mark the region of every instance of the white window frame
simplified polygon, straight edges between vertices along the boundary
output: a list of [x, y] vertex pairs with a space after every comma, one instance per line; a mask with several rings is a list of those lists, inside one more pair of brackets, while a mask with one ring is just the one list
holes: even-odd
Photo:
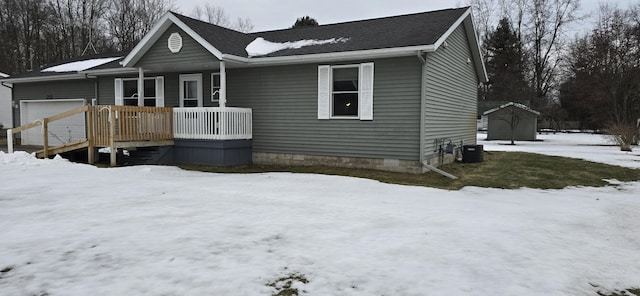
[[[150, 80], [154, 80], [155, 96], [146, 96], [142, 98], [136, 95], [137, 101], [137, 106], [144, 106], [144, 99], [155, 99], [155, 107], [164, 107], [164, 87], [163, 76], [158, 76], [156, 77], [145, 77], [144, 79], [145, 81]], [[116, 105], [125, 105], [124, 102], [126, 100], [131, 100], [131, 97], [124, 97], [124, 81], [136, 81], [136, 85], [140, 78], [136, 77], [134, 78], [115, 78], [114, 81], [115, 87]], [[116, 92], [120, 92], [119, 94]]]
[[[367, 63], [340, 65], [318, 65], [318, 119], [336, 119], [359, 120], [364, 121], [373, 120], [373, 100], [374, 62]], [[334, 94], [336, 94], [333, 89], [333, 69], [355, 68], [358, 69], [358, 110], [357, 115], [334, 115]], [[352, 91], [348, 92], [337, 92], [340, 93], [354, 93]]]
[[196, 99], [197, 103], [197, 107], [203, 107], [203, 89], [202, 76], [201, 72], [196, 74], [183, 74], [179, 75], [179, 106], [184, 108], [184, 82], [187, 81], [193, 81], [193, 80], [197, 81], [197, 97]]
[[[211, 102], [217, 102], [219, 103], [220, 94], [222, 87], [221, 73], [219, 72], [213, 72], [215, 73], [211, 73]], [[219, 78], [220, 85], [218, 87], [214, 87], [214, 76], [218, 76]], [[217, 91], [218, 95], [218, 99], [214, 99], [214, 95], [215, 95]]]
[[[329, 103], [330, 113], [330, 119], [359, 119], [360, 115], [360, 111], [358, 107], [356, 115], [334, 115], [334, 106], [335, 102], [334, 97], [335, 94], [352, 94], [354, 93], [358, 95], [358, 105], [359, 107], [361, 102], [360, 85], [360, 64], [350, 64], [348, 65], [341, 65], [331, 66], [329, 74], [330, 90], [330, 99]], [[357, 70], [358, 76], [358, 91], [334, 91], [334, 85], [333, 74], [335, 69], [348, 69], [353, 68]]]

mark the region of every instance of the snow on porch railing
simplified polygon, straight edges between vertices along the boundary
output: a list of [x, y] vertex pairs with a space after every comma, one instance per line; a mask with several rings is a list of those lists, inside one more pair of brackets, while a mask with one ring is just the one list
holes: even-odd
[[248, 139], [252, 139], [252, 110], [248, 108], [244, 108], [226, 107], [222, 108], [218, 107], [201, 107], [199, 108], [174, 108], [174, 138], [179, 139], [225, 140]]

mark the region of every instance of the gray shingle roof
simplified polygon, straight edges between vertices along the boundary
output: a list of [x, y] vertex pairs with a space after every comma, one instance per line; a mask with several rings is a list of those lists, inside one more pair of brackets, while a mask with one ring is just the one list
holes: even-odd
[[348, 42], [341, 42], [330, 44], [310, 46], [297, 49], [288, 49], [272, 53], [266, 56], [282, 56], [363, 50], [429, 45], [434, 44], [464, 13], [469, 8], [458, 8], [405, 15], [333, 24], [282, 30], [252, 33], [252, 38], [260, 37], [273, 42], [281, 42], [311, 39], [324, 40], [334, 38], [349, 38]]
[[245, 48], [253, 39], [250, 35], [222, 27], [205, 22], [172, 12], [177, 18], [188, 26], [205, 40], [223, 53], [246, 57], [247, 55]]
[[[348, 41], [327, 44], [307, 46], [296, 49], [285, 49], [259, 57], [276, 57], [379, 49], [432, 45], [467, 11], [469, 7], [459, 8], [380, 18], [323, 25], [314, 27], [306, 27], [251, 33], [244, 33], [225, 28], [172, 12], [177, 18], [214, 47], [223, 53], [247, 58], [248, 54], [245, 49], [247, 45], [260, 36], [270, 42], [281, 42], [305, 40], [325, 40], [333, 38], [343, 38]], [[88, 56], [84, 56], [42, 67], [40, 70], [26, 72], [11, 76], [11, 78], [24, 78], [53, 76], [78, 73], [76, 72], [41, 72], [42, 69], [57, 65], [77, 61], [105, 57], [126, 57], [129, 52], [119, 52]], [[96, 70], [121, 68], [121, 59], [89, 69]]]
[[429, 45], [433, 44], [469, 9], [465, 7], [405, 15], [316, 26], [260, 32], [246, 34], [207, 23], [185, 16], [174, 13], [173, 14], [221, 52], [242, 57], [248, 57], [245, 47], [259, 36], [271, 42], [281, 42], [316, 39], [314, 40], [324, 40], [334, 38], [348, 38], [347, 42], [308, 46], [297, 49], [286, 49], [266, 55], [270, 57], [338, 52]]

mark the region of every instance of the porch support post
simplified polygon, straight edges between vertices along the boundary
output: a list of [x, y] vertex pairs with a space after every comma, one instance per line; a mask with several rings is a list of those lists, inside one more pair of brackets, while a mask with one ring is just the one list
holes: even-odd
[[226, 68], [225, 63], [224, 61], [220, 61], [220, 80], [219, 101], [219, 106], [222, 108], [226, 107]]
[[138, 106], [144, 106], [144, 74], [143, 69], [141, 66], [138, 70], [139, 74], [138, 83]]

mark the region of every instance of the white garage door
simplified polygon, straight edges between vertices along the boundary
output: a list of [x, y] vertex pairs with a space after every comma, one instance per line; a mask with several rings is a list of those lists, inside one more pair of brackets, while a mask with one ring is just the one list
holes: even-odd
[[[23, 125], [48, 117], [85, 105], [85, 99], [65, 99], [63, 100], [24, 100], [20, 101], [21, 113], [21, 124]], [[50, 146], [55, 146], [86, 139], [85, 118], [84, 113], [80, 113], [48, 124], [48, 141]], [[43, 145], [42, 127], [36, 127], [22, 132], [22, 145]]]

